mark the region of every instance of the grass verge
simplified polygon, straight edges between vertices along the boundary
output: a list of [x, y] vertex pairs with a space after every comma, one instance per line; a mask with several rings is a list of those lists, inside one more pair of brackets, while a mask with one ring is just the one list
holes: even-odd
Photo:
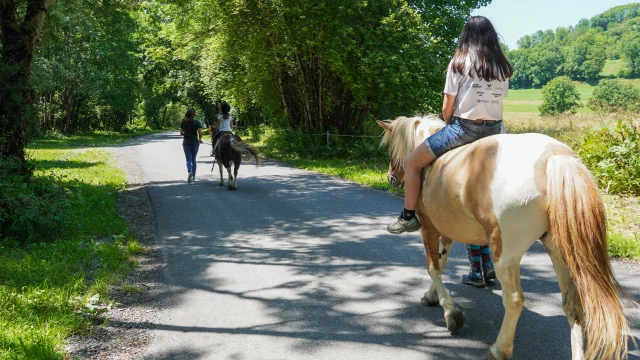
[[26, 244], [6, 239], [0, 240], [0, 359], [65, 359], [64, 345], [67, 337], [85, 331], [89, 323], [101, 313], [103, 305], [108, 304], [108, 286], [136, 266], [131, 256], [141, 251], [141, 246], [129, 232], [127, 223], [119, 216], [116, 206], [117, 192], [126, 186], [125, 176], [118, 168], [108, 152], [103, 150], [69, 149], [80, 144], [100, 146], [122, 142], [132, 135], [116, 136], [98, 133], [66, 138], [62, 137], [40, 139], [30, 150], [31, 161], [36, 165], [33, 181], [54, 179], [67, 204], [59, 214], [65, 230], [31, 240]]

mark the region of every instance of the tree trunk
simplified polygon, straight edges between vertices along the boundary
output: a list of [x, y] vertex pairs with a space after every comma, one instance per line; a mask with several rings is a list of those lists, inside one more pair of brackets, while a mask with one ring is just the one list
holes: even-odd
[[[27, 0], [26, 12], [23, 19], [18, 18], [18, 7], [26, 0], [3, 0], [0, 4], [0, 29], [2, 45], [2, 56], [0, 56], [0, 68], [4, 69], [0, 76], [0, 137], [0, 157], [13, 156], [24, 162], [25, 158], [25, 150], [28, 140], [27, 130], [29, 130], [30, 122], [29, 107], [34, 103], [34, 93], [29, 83], [31, 72], [32, 59], [40, 37], [40, 33], [48, 10], [55, 0]], [[19, 170], [22, 174], [26, 170], [22, 165]]]

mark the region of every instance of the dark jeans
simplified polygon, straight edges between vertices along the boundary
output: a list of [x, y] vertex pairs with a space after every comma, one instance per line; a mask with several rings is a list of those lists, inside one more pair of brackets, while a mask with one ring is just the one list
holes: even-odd
[[186, 159], [187, 169], [189, 173], [192, 173], [195, 177], [197, 165], [196, 159], [199, 148], [199, 145], [185, 145], [183, 147]]

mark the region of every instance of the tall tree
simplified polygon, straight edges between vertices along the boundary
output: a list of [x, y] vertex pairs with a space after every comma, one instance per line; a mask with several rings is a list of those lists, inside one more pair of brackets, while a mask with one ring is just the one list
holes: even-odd
[[[34, 95], [30, 82], [32, 61], [38, 43], [48, 10], [55, 0], [1, 0], [0, 5], [0, 36], [2, 44], [0, 55], [0, 116], [0, 156], [14, 156], [21, 160], [25, 158], [24, 150], [28, 140], [28, 133], [30, 122], [29, 106], [34, 102]], [[19, 170], [24, 171], [23, 167]]]
[[621, 47], [622, 53], [628, 62], [630, 71], [630, 75], [636, 77], [640, 77], [640, 33], [633, 31], [635, 32], [630, 32], [623, 36], [621, 42]]
[[386, 0], [371, 2], [355, 1], [275, 1], [253, 0], [234, 2], [219, 0], [189, 1], [190, 9], [179, 28], [186, 34], [184, 38], [204, 43], [200, 64], [210, 97], [226, 99], [241, 109], [257, 106], [264, 112], [285, 119], [289, 126], [318, 131], [358, 132], [370, 112], [381, 118], [438, 108], [445, 70], [455, 44], [455, 39], [472, 9], [489, 1], [456, 1]]
[[570, 46], [567, 50], [563, 67], [564, 73], [575, 80], [593, 81], [597, 79], [598, 75], [602, 70], [606, 62], [605, 47], [605, 40], [600, 31], [591, 29], [577, 38]]

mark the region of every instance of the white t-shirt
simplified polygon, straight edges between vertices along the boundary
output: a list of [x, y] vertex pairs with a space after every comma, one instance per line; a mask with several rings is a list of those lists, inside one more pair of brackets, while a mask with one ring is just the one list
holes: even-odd
[[496, 80], [487, 82], [472, 75], [474, 71], [467, 75], [456, 74], [452, 71], [450, 63], [447, 73], [444, 93], [456, 96], [454, 107], [454, 116], [461, 118], [472, 120], [503, 120], [503, 98], [507, 96], [508, 92], [509, 80], [501, 81]]
[[231, 126], [231, 122], [233, 119], [233, 118], [230, 114], [226, 119], [222, 116], [224, 115], [220, 115], [219, 114], [218, 119], [220, 123], [219, 131], [227, 131], [231, 132], [232, 130]]

